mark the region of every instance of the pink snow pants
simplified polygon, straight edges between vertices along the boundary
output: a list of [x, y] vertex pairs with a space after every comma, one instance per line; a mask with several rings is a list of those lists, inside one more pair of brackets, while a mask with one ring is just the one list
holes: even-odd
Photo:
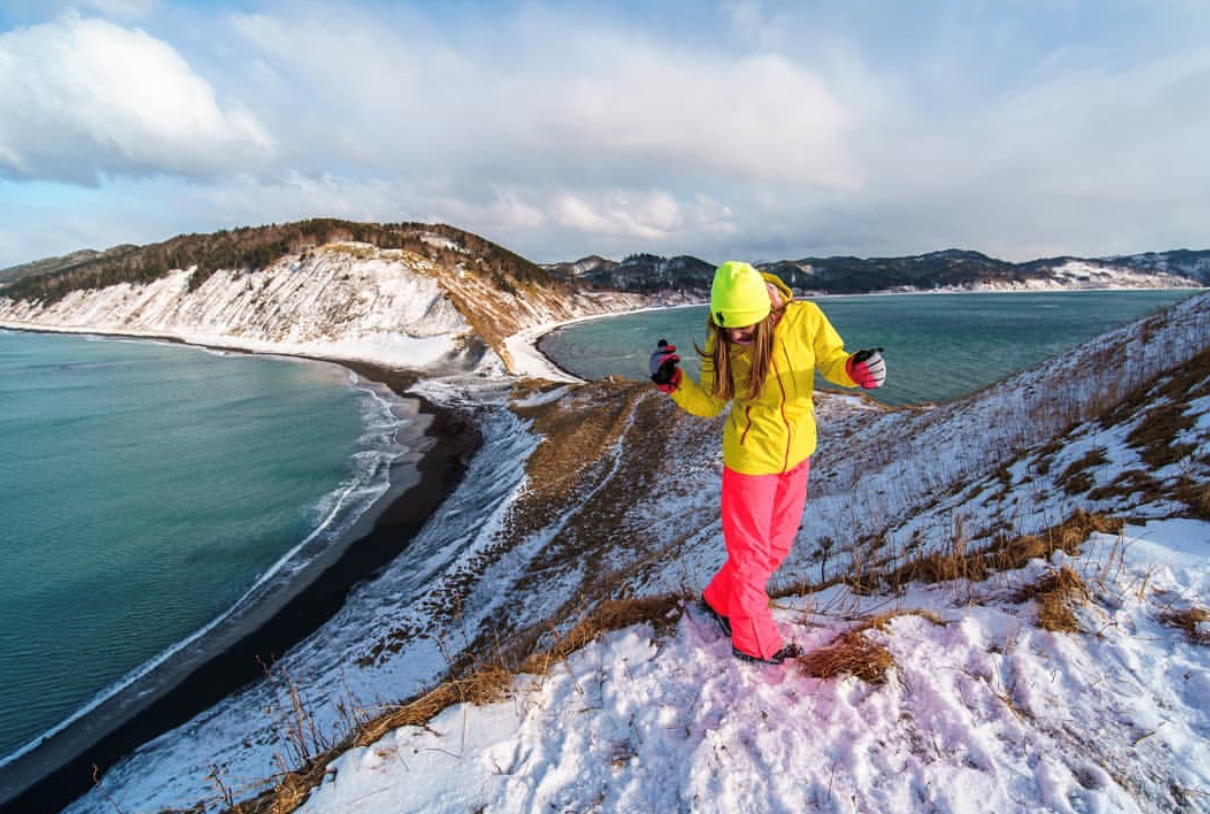
[[770, 613], [766, 583], [788, 555], [799, 528], [807, 494], [809, 458], [787, 473], [754, 476], [740, 474], [724, 467], [722, 482], [721, 515], [728, 558], [703, 593], [704, 600], [718, 613], [728, 618], [732, 629], [732, 643], [739, 651], [764, 659], [776, 653], [784, 644]]

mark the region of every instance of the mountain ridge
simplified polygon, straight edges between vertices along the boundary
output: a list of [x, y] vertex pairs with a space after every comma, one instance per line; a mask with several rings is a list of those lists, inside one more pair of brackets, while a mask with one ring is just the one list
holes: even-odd
[[[575, 261], [539, 264], [476, 234], [447, 224], [358, 222], [331, 218], [318, 218], [292, 222], [178, 235], [162, 242], [138, 246], [124, 243], [101, 252], [85, 249], [0, 270], [0, 297], [53, 303], [75, 290], [103, 288], [120, 283], [147, 283], [176, 270], [191, 270], [190, 291], [218, 270], [260, 271], [287, 256], [338, 241], [365, 243], [380, 249], [405, 249], [442, 265], [489, 279], [496, 289], [515, 292], [518, 280], [565, 292], [588, 289], [647, 294], [674, 292], [701, 298], [708, 291], [716, 263], [686, 254], [667, 257], [650, 253], [633, 253], [618, 261], [592, 254]], [[1178, 249], [1094, 258], [1065, 255], [1012, 263], [969, 249], [950, 248], [917, 255], [863, 258], [852, 254], [757, 262], [758, 269], [776, 274], [802, 293], [853, 294], [881, 291], [976, 290], [1026, 290], [1042, 288], [1173, 287], [1210, 285], [1210, 250]]]
[[[851, 255], [841, 255], [761, 262], [754, 264], [763, 271], [773, 273], [797, 291], [833, 294], [855, 294], [882, 291], [955, 290], [1027, 290], [1033, 288], [1156, 287], [1210, 285], [1210, 251], [1181, 249], [1097, 258], [1059, 256], [1014, 263], [971, 250], [951, 248], [918, 255], [864, 258]], [[613, 290], [647, 292], [670, 288], [693, 291], [702, 296], [708, 291], [716, 265], [686, 254], [668, 258], [650, 254], [630, 255], [620, 263], [593, 254], [577, 261], [542, 265], [552, 277]]]

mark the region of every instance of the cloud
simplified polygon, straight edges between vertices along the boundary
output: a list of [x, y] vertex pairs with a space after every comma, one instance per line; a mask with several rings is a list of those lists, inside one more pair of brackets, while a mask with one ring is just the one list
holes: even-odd
[[420, 161], [471, 173], [480, 165], [532, 179], [548, 178], [557, 184], [608, 175], [627, 184], [651, 177], [761, 181], [778, 179], [808, 186], [853, 187], [861, 176], [845, 143], [855, 115], [820, 76], [784, 57], [769, 53], [712, 54], [660, 42], [638, 32], [597, 27], [581, 31], [572, 20], [533, 15], [503, 22], [504, 30], [460, 32], [457, 36], [433, 30], [423, 18], [388, 24], [352, 9], [312, 9], [291, 16], [235, 15], [231, 24], [259, 64], [305, 88], [310, 110], [291, 105], [310, 137], [343, 160], [379, 169], [408, 170]]
[[107, 175], [173, 174], [202, 179], [263, 166], [274, 152], [274, 142], [253, 114], [235, 100], [221, 107], [210, 85], [170, 46], [138, 29], [127, 29], [107, 21], [69, 13], [51, 22], [0, 34], [0, 166], [0, 172], [10, 178], [59, 180], [94, 185]]
[[[164, 214], [131, 208], [129, 218], [155, 225], [119, 240], [323, 215], [372, 220], [440, 220], [475, 231], [540, 261], [643, 251], [767, 259], [834, 253], [901, 254], [961, 245], [1016, 259], [1059, 253], [1106, 254], [1205, 242], [1210, 109], [1199, 103], [1210, 74], [1210, 13], [1171, 0], [1159, 11], [1128, 1], [1091, 17], [1080, 2], [979, 7], [948, 1], [923, 10], [889, 2], [831, 5], [722, 0], [706, 8], [654, 6], [640, 14], [612, 4], [446, 4], [264, 0], [255, 13], [205, 12], [163, 4], [148, 20], [154, 34], [76, 15], [0, 36], [0, 179], [40, 177], [98, 185], [116, 210], [122, 195], [155, 195]], [[136, 8], [142, 0], [95, 0]]]

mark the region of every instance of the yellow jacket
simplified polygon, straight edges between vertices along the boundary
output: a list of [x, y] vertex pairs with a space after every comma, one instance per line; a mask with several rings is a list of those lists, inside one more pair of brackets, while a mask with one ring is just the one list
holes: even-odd
[[[857, 386], [844, 370], [849, 354], [844, 350], [843, 341], [816, 304], [805, 301], [792, 301], [792, 291], [773, 274], [761, 275], [780, 290], [787, 308], [775, 331], [773, 360], [760, 397], [747, 399], [751, 364], [747, 350], [731, 345], [731, 364], [735, 397], [723, 438], [724, 465], [736, 472], [749, 475], [781, 473], [792, 469], [815, 452], [817, 440], [812, 394], [816, 367], [828, 381], [847, 388]], [[709, 355], [713, 350], [713, 333], [707, 340], [700, 387], [685, 375], [671, 398], [692, 415], [714, 417], [726, 406], [726, 402], [712, 394], [715, 372]]]

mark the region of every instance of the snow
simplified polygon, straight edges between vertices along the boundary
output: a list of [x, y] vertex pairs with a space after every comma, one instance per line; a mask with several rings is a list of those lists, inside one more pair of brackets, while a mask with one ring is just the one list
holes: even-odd
[[[851, 677], [823, 680], [802, 675], [794, 666], [749, 665], [731, 658], [729, 643], [703, 614], [690, 612], [666, 640], [645, 625], [608, 634], [544, 676], [519, 677], [506, 701], [481, 707], [456, 704], [423, 727], [404, 727], [337, 760], [302, 812], [395, 812], [670, 811], [759, 811], [984, 812], [988, 811], [1125, 812], [1167, 810], [1173, 784], [1202, 811], [1210, 789], [1209, 650], [1184, 644], [1180, 633], [1156, 624], [1157, 595], [1136, 588], [1167, 557], [1193, 554], [1200, 565], [1184, 569], [1170, 589], [1195, 592], [1210, 587], [1210, 523], [1176, 520], [1128, 528], [1118, 551], [1125, 551], [1117, 578], [1098, 585], [1113, 601], [1080, 612], [1089, 632], [1062, 635], [1033, 628], [1031, 606], [999, 598], [1013, 584], [1044, 570], [1043, 562], [991, 589], [971, 586], [985, 603], [954, 601], [965, 588], [915, 589], [896, 605], [937, 613], [942, 627], [915, 615], [898, 616], [871, 637], [891, 651], [896, 663], [886, 684], [871, 686]], [[817, 613], [804, 619], [800, 599], [774, 610], [783, 634], [810, 649], [827, 643], [853, 623]], [[1099, 573], [1106, 561], [1085, 555], [1065, 563], [1085, 574]]]
[[98, 290], [76, 290], [50, 306], [0, 299], [0, 323], [9, 327], [82, 333], [112, 333], [133, 336], [171, 338], [191, 343], [243, 350], [364, 361], [411, 368], [428, 367], [459, 353], [470, 332], [470, 326], [445, 296], [426, 261], [399, 251], [379, 250], [364, 244], [331, 244], [298, 259], [287, 259], [259, 272], [218, 270], [194, 291], [188, 291], [192, 269], [175, 271], [144, 285], [119, 284]]
[[1072, 286], [1103, 289], [1108, 288], [1165, 288], [1198, 287], [1197, 283], [1185, 277], [1181, 277], [1161, 270], [1149, 273], [1122, 266], [1079, 260], [1070, 260], [1050, 270], [1056, 279], [1068, 287]]
[[537, 350], [536, 343], [539, 338], [559, 326], [560, 322], [545, 322], [509, 337], [505, 344], [512, 361], [512, 369], [515, 374], [523, 377], [545, 379], [556, 382], [581, 383], [585, 381], [556, 367], [547, 357]]

